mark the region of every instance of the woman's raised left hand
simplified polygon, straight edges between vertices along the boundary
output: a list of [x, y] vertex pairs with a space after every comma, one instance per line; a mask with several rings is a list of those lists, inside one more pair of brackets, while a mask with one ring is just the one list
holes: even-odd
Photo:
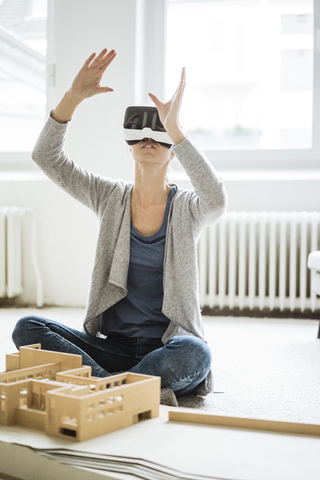
[[157, 96], [152, 93], [149, 93], [150, 98], [151, 98], [158, 110], [160, 119], [168, 134], [175, 144], [179, 143], [185, 138], [181, 130], [179, 120], [179, 116], [181, 108], [183, 96], [184, 91], [186, 83], [186, 72], [184, 67], [181, 73], [180, 81], [176, 91], [172, 97], [168, 102], [164, 103], [159, 100]]

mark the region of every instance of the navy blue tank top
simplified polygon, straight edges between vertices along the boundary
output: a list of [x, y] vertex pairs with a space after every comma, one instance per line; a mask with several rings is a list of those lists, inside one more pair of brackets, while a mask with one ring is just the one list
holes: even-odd
[[100, 332], [106, 336], [119, 335], [128, 337], [161, 338], [168, 326], [170, 320], [161, 312], [163, 301], [163, 269], [166, 233], [168, 216], [172, 199], [176, 191], [176, 187], [172, 186], [169, 193], [163, 221], [159, 230], [151, 236], [143, 236], [139, 234], [131, 222], [130, 255], [130, 260], [127, 283], [128, 295], [100, 315]]

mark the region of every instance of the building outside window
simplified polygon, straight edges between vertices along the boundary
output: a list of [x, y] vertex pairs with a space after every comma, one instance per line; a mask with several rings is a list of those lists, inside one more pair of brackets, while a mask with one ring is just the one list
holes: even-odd
[[185, 129], [204, 150], [225, 150], [234, 151], [255, 149], [259, 150], [312, 149], [314, 92], [314, 0], [209, 0], [205, 1], [167, 0], [166, 57], [166, 98], [174, 91], [176, 80], [179, 76], [181, 65], [187, 67], [187, 86], [181, 118]]
[[33, 146], [45, 120], [46, 110], [46, 60], [47, 38], [47, 2], [43, 0], [0, 0], [0, 133], [0, 152], [30, 152]]

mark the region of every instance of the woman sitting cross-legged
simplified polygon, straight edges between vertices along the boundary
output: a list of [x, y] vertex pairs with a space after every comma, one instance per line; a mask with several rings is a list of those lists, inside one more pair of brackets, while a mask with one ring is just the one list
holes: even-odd
[[[69, 89], [55, 109], [51, 112], [34, 148], [32, 158], [48, 177], [67, 192], [92, 210], [97, 215], [100, 226], [83, 331], [78, 331], [51, 320], [31, 315], [19, 320], [13, 332], [13, 340], [18, 348], [23, 345], [40, 343], [43, 349], [82, 355], [84, 365], [90, 365], [94, 376], [103, 377], [126, 371], [161, 377], [162, 403], [177, 405], [176, 397], [192, 393], [205, 395], [212, 391], [211, 354], [204, 335], [199, 305], [196, 244], [203, 228], [219, 219], [226, 207], [226, 195], [223, 183], [209, 162], [193, 142], [184, 135], [179, 123], [179, 116], [185, 85], [185, 72], [183, 68], [179, 85], [171, 100], [163, 104], [154, 94], [149, 94], [156, 107], [128, 107], [124, 123], [125, 138], [130, 147], [135, 167], [133, 183], [109, 179], [82, 169], [67, 156], [64, 149], [67, 132], [76, 108], [84, 99], [100, 93], [113, 91], [108, 87], [99, 86], [102, 76], [115, 57], [115, 51], [104, 50], [98, 55], [91, 55], [80, 70]], [[193, 190], [187, 190], [167, 182], [167, 169], [174, 154], [180, 162], [192, 182]]]

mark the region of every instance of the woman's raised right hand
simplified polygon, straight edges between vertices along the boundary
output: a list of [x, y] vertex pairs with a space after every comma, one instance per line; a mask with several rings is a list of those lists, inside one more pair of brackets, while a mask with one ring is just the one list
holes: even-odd
[[114, 91], [109, 87], [104, 87], [100, 86], [100, 83], [102, 76], [107, 68], [116, 56], [116, 52], [112, 49], [109, 53], [107, 49], [103, 49], [98, 56], [94, 53], [87, 59], [75, 78], [70, 89], [65, 94], [57, 106], [51, 113], [53, 119], [60, 123], [65, 123], [71, 119], [77, 106], [85, 99], [97, 94]]
[[104, 49], [97, 56], [95, 52], [87, 59], [75, 78], [69, 91], [69, 93], [81, 100], [97, 94], [109, 92], [113, 91], [113, 89], [109, 87], [104, 87], [100, 86], [101, 79], [106, 69], [114, 59], [116, 55], [115, 49], [108, 52], [108, 49]]

